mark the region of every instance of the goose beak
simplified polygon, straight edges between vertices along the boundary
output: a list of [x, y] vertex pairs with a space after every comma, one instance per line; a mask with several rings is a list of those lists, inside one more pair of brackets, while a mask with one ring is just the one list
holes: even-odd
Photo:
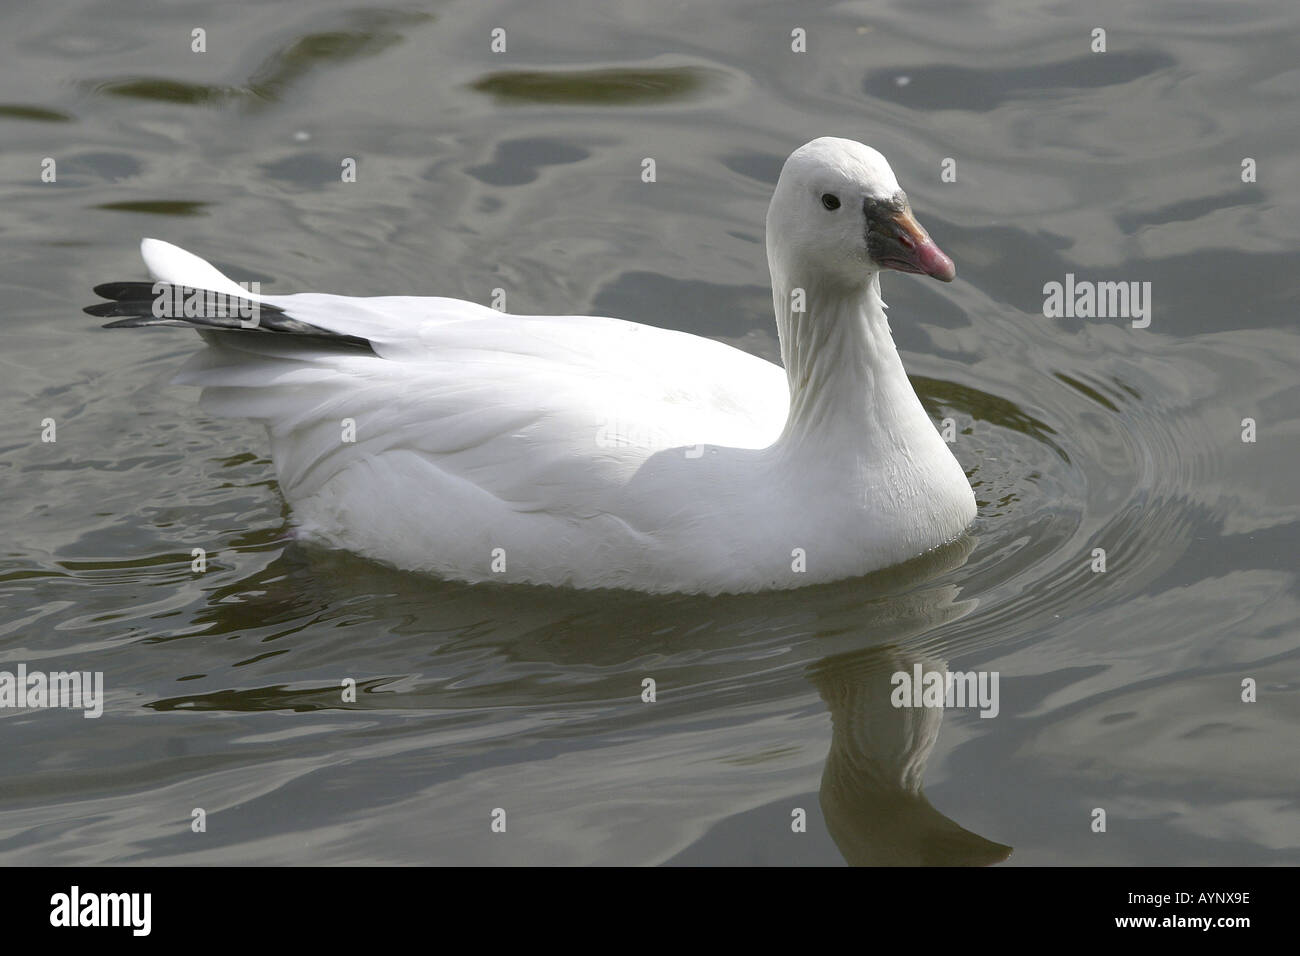
[[952, 259], [941, 251], [914, 216], [908, 203], [904, 200], [898, 204], [890, 204], [882, 209], [879, 204], [872, 204], [873, 208], [868, 208], [868, 251], [875, 262], [882, 267], [910, 273], [927, 275], [945, 282], [955, 279], [956, 269]]

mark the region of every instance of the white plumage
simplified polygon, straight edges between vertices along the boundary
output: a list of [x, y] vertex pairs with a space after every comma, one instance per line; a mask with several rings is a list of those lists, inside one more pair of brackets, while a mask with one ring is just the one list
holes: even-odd
[[610, 318], [508, 315], [460, 300], [430, 297], [251, 296], [205, 261], [165, 242], [146, 238], [141, 251], [151, 273], [161, 281], [256, 299], [326, 333], [368, 340], [374, 354], [259, 331], [203, 331], [208, 346], [181, 370], [176, 381], [203, 387], [202, 405], [214, 414], [247, 417], [266, 423], [281, 488], [304, 531], [327, 542], [405, 568], [461, 580], [710, 592], [793, 587], [857, 575], [913, 557], [958, 535], [975, 515], [974, 500], [964, 474], [917, 400], [894, 348], [879, 297], [879, 269], [900, 268], [951, 279], [951, 265], [915, 223], [883, 157], [859, 143], [823, 138], [796, 151], [785, 166], [768, 216], [768, 249], [785, 369], [712, 340]]

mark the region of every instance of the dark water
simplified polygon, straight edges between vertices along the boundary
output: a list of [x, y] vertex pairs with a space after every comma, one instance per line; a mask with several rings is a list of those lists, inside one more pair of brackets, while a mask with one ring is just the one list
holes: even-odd
[[[895, 863], [1046, 863], [1300, 863], [1300, 640], [1295, 558], [1300, 391], [1297, 387], [1299, 9], [1292, 3], [914, 4], [588, 2], [420, 4], [389, 10], [323, 3], [146, 9], [59, 1], [0, 14], [0, 284], [4, 288], [0, 473], [5, 511], [0, 669], [103, 671], [105, 714], [1, 708], [0, 862]], [[595, 312], [689, 330], [776, 356], [761, 232], [767, 199], [785, 154], [823, 133], [861, 139], [887, 154], [919, 217], [960, 267], [953, 285], [886, 275], [894, 336], [936, 422], [950, 417], [981, 507], [972, 535], [917, 565], [834, 586], [740, 598], [663, 597], [443, 584], [296, 543], [256, 425], [205, 418], [191, 393], [166, 381], [197, 343], [187, 332], [107, 333], [78, 311], [101, 280], [145, 277], [135, 249], [142, 234], [177, 242], [269, 292], [444, 294], [484, 302], [501, 286], [513, 312]], [[891, 707], [891, 674], [914, 669], [997, 672], [999, 713]], [[1151, 282], [1151, 321], [1043, 317], [1043, 285], [1078, 280]], [[193, 547], [211, 553], [206, 574], [190, 571]], [[341, 158], [357, 159], [358, 182], [340, 182]], [[793, 28], [806, 29], [808, 53], [790, 51]], [[191, 52], [193, 28], [207, 29], [207, 53]], [[494, 27], [506, 28], [507, 52], [489, 50]], [[40, 181], [43, 158], [57, 160], [57, 182]], [[641, 182], [643, 158], [656, 159], [657, 183]], [[1107, 52], [1090, 51], [1096, 26], [1107, 28]], [[57, 421], [57, 442], [40, 441], [43, 418]]]

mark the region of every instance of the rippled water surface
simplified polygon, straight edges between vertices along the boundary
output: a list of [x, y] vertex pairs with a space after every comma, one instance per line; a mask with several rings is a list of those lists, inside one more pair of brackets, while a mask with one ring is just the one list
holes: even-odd
[[[0, 13], [1, 479], [5, 506], [0, 667], [104, 672], [105, 714], [1, 709], [0, 861], [239, 863], [1300, 863], [1300, 596], [1296, 588], [1300, 136], [1299, 8], [1289, 2], [1016, 3], [458, 2], [381, 7], [324, 4], [125, 5], [77, 0]], [[864, 140], [887, 154], [920, 219], [960, 267], [951, 286], [892, 273], [883, 282], [895, 338], [935, 422], [949, 417], [981, 507], [970, 536], [914, 565], [833, 586], [745, 597], [669, 597], [445, 584], [296, 542], [258, 426], [204, 417], [192, 392], [167, 381], [198, 340], [182, 331], [104, 332], [80, 310], [99, 281], [144, 277], [136, 246], [142, 234], [177, 242], [269, 292], [444, 294], [484, 302], [504, 287], [512, 312], [596, 312], [691, 331], [777, 357], [762, 239], [766, 203], [785, 154], [822, 133]], [[1152, 322], [1043, 317], [1043, 285], [1069, 274], [1087, 280], [1151, 282]], [[914, 669], [997, 672], [999, 713], [891, 707], [891, 674]], [[207, 573], [191, 572], [193, 547], [211, 552]], [[357, 159], [358, 182], [340, 182], [341, 158]], [[193, 28], [207, 29], [207, 53], [191, 52]], [[791, 52], [793, 28], [806, 29], [808, 53]], [[57, 182], [40, 181], [43, 158], [57, 160]], [[643, 158], [656, 159], [657, 183], [641, 182]], [[507, 52], [490, 51], [494, 27], [506, 29]], [[1096, 26], [1107, 29], [1105, 54], [1090, 51]], [[40, 441], [44, 418], [57, 421], [57, 442]], [[193, 808], [206, 810], [206, 833], [191, 832]], [[341, 700], [341, 679], [357, 681], [356, 702]]]

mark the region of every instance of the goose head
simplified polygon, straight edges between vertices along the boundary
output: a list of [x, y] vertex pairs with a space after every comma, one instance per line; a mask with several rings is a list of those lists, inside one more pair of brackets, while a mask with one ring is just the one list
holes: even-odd
[[820, 137], [794, 151], [784, 165], [769, 208], [766, 227], [769, 264], [774, 277], [798, 283], [820, 281], [847, 291], [867, 285], [880, 271], [888, 269], [926, 275], [947, 282], [955, 278], [955, 267], [914, 217], [907, 198], [883, 154], [860, 143], [842, 138]]

